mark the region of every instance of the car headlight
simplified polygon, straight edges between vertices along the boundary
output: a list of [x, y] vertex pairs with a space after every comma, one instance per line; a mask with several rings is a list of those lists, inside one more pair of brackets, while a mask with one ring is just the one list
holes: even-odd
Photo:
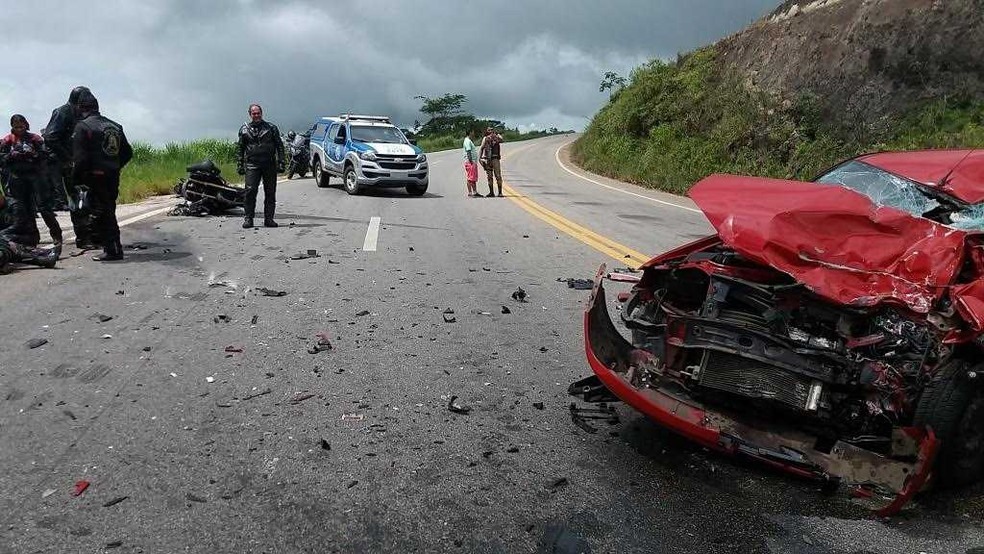
[[364, 160], [373, 161], [377, 159], [376, 152], [369, 150], [371, 151], [360, 152], [359, 157]]
[[426, 161], [426, 156], [423, 154], [418, 154], [415, 159], [418, 162], [422, 162]]

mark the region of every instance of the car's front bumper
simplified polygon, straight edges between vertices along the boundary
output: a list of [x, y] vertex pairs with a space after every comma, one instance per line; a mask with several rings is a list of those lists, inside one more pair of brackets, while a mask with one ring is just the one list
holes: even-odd
[[405, 167], [410, 164], [387, 160], [373, 161], [360, 159], [356, 167], [356, 172], [359, 185], [379, 188], [412, 186], [428, 186], [429, 167], [427, 161], [413, 163], [412, 167], [403, 169], [394, 167]]
[[885, 501], [871, 507], [882, 517], [898, 512], [927, 482], [940, 443], [930, 428], [897, 428], [893, 438], [893, 448], [913, 461], [907, 462], [884, 456], [838, 440], [828, 452], [816, 450], [817, 438], [801, 431], [784, 427], [779, 423], [765, 425], [706, 407], [689, 397], [685, 391], [655, 378], [657, 362], [650, 353], [636, 348], [622, 337], [614, 325], [607, 310], [603, 282], [606, 267], [601, 265], [584, 317], [585, 353], [592, 370], [604, 386], [614, 395], [657, 423], [712, 450], [725, 454], [746, 457], [789, 473], [835, 485], [842, 483], [857, 487], [871, 486], [884, 497]]

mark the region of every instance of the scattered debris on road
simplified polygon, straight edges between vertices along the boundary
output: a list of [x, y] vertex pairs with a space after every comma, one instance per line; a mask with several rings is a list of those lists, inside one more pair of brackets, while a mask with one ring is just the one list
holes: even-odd
[[518, 446], [511, 446], [505, 451], [508, 453], [518, 453], [520, 449], [519, 448]]
[[458, 397], [456, 395], [452, 395], [449, 400], [447, 405], [447, 409], [452, 412], [458, 414], [467, 415], [472, 410], [469, 406], [457, 403], [456, 401]]
[[34, 349], [44, 345], [48, 343], [48, 340], [43, 338], [36, 338], [28, 340], [25, 344], [28, 349]]
[[290, 400], [290, 404], [298, 404], [306, 400], [314, 397], [315, 395], [310, 393], [301, 394], [296, 396]]
[[328, 333], [323, 331], [316, 334], [317, 342], [312, 347], [308, 349], [308, 354], [316, 354], [325, 351], [331, 350], [333, 347], [330, 341]]
[[276, 290], [263, 287], [257, 287], [255, 290], [259, 293], [264, 296], [275, 297], [281, 297], [286, 295], [287, 293], [286, 291]]
[[193, 502], [201, 503], [205, 503], [208, 501], [204, 498], [196, 495], [192, 493], [188, 492], [187, 494], [186, 492], [186, 499]]
[[105, 548], [108, 549], [114, 549], [122, 546], [123, 545], [123, 541], [122, 541], [116, 540], [118, 541], [114, 541], [106, 543]]
[[111, 334], [105, 334], [100, 337], [105, 340], [109, 340], [113, 338]]
[[448, 308], [442, 313], [444, 322], [448, 323], [452, 323], [456, 322], [456, 318], [454, 315], [454, 311], [450, 308]]
[[213, 383], [215, 380], [215, 378], [211, 376], [207, 376], [205, 379], [207, 383]]
[[317, 258], [321, 255], [314, 249], [309, 249], [305, 252], [300, 252], [290, 256], [290, 260], [300, 260], [312, 258]]
[[510, 314], [511, 312], [511, 311], [507, 306], [503, 305], [501, 308], [501, 313], [504, 314]]
[[242, 347], [240, 347], [233, 345], [229, 345], [225, 347], [224, 352], [229, 353], [241, 353], [244, 351]]
[[331, 450], [331, 446], [329, 442], [325, 439], [321, 439], [320, 444], [321, 442], [321, 448], [324, 450], [330, 451]]
[[358, 485], [359, 481], [355, 480], [353, 480], [348, 483], [346, 488], [350, 489]]
[[[593, 281], [588, 279], [574, 278], [569, 278], [565, 280], [568, 286], [568, 287], [577, 290], [591, 290], [593, 287]], [[564, 282], [564, 279], [558, 278], [558, 281]]]
[[258, 315], [253, 315], [251, 321], [251, 325], [256, 325], [258, 321]]
[[552, 491], [555, 491], [565, 487], [570, 483], [566, 477], [560, 477], [548, 483], [547, 488]]
[[619, 417], [614, 407], [604, 402], [600, 402], [597, 408], [580, 408], [574, 402], [569, 405], [572, 422], [585, 431], [591, 434], [597, 433], [597, 429], [589, 424], [587, 420], [601, 420], [606, 422], [610, 425], [615, 425], [619, 423]]
[[98, 322], [103, 323], [110, 321], [115, 318], [112, 316], [100, 313], [95, 313], [89, 318], [94, 320], [98, 320]]
[[58, 491], [55, 489], [47, 489], [41, 494], [42, 498], [46, 498]]
[[242, 401], [247, 401], [257, 397], [269, 394], [273, 391], [269, 387], [259, 392], [249, 394], [243, 397]]
[[364, 414], [358, 413], [346, 413], [341, 416], [342, 421], [349, 420], [360, 421], [364, 420]]
[[544, 410], [545, 406], [543, 402], [533, 402], [533, 407], [538, 410]]
[[216, 323], [222, 322], [227, 323], [231, 321], [231, 318], [226, 314], [217, 314], [212, 320]]
[[370, 315], [371, 312], [368, 310], [362, 310], [356, 314], [356, 317], [361, 317]]
[[90, 486], [90, 482], [86, 480], [80, 480], [75, 483], [71, 494], [73, 497], [77, 497], [84, 493]]
[[104, 503], [102, 506], [105, 507], [111, 507], [124, 501], [128, 499], [128, 496], [120, 496], [122, 497], [117, 497]]
[[520, 302], [527, 302], [526, 297], [527, 299], [527, 293], [522, 287], [518, 287], [517, 290], [512, 293], [512, 298]]

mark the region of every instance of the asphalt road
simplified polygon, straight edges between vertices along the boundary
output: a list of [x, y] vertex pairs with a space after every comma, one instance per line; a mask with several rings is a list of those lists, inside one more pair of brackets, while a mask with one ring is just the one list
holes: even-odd
[[[239, 217], [148, 217], [123, 228], [126, 262], [100, 265], [81, 257], [65, 257], [56, 270], [22, 269], [0, 280], [0, 552], [403, 552], [965, 552], [984, 545], [981, 490], [929, 497], [892, 521], [877, 521], [845, 495], [823, 495], [815, 486], [710, 454], [655, 427], [622, 405], [619, 423], [589, 433], [572, 424], [566, 386], [590, 371], [583, 359], [581, 315], [587, 295], [557, 279], [591, 278], [601, 262], [620, 265], [708, 233], [709, 225], [689, 201], [592, 176], [561, 164], [567, 136], [506, 145], [503, 165], [509, 198], [467, 199], [458, 151], [432, 154], [430, 192], [417, 199], [397, 190], [356, 197], [300, 179], [279, 185], [279, 229], [241, 230]], [[319, 332], [328, 333], [333, 349], [309, 354]], [[452, 414], [446, 406], [452, 394], [472, 411]], [[257, 286], [286, 291], [286, 296], [259, 296]], [[510, 298], [518, 286], [529, 293], [526, 304]], [[80, 496], [70, 494], [80, 479], [90, 483]], [[49, 342], [32, 350], [25, 343], [36, 337]], [[312, 248], [321, 257], [289, 259]], [[378, 238], [367, 231], [378, 217]]]

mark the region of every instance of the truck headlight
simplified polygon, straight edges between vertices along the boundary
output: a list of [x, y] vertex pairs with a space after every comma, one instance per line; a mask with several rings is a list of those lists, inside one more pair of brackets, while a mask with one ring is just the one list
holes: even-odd
[[360, 152], [359, 155], [360, 159], [371, 161], [376, 161], [377, 157], [375, 152], [370, 150], [371, 151]]
[[415, 159], [417, 163], [426, 161], [426, 156], [423, 154], [418, 154]]

